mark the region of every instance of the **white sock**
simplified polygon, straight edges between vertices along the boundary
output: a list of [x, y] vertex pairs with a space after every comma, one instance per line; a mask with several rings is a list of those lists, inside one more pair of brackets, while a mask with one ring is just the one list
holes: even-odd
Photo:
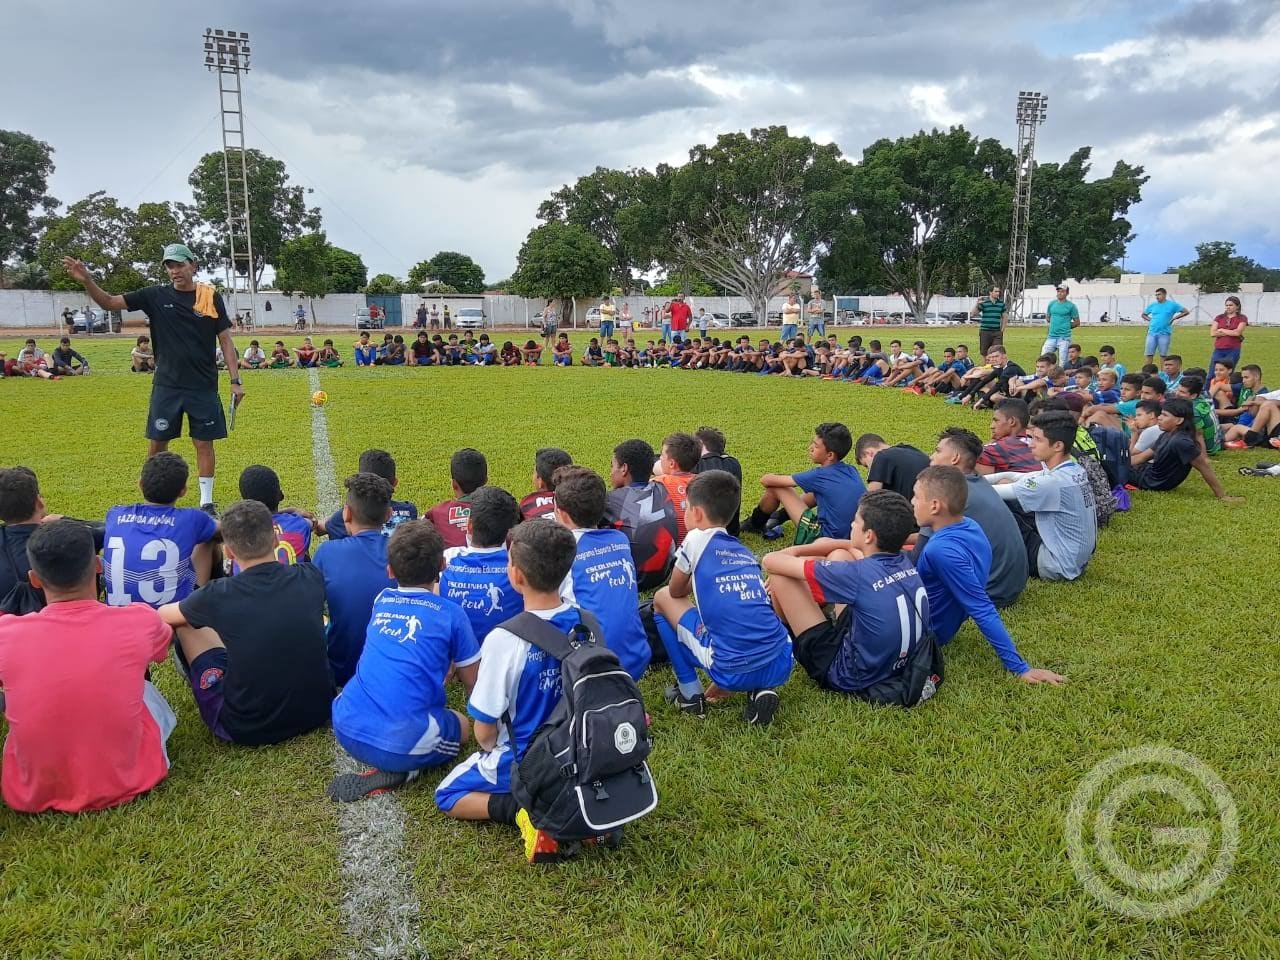
[[198, 478], [200, 501], [200, 505], [202, 506], [213, 502], [214, 481], [214, 477], [202, 477]]

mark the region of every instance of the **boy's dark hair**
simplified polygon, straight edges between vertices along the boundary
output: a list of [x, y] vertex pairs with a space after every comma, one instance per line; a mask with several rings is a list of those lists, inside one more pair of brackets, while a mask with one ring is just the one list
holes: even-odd
[[1057, 353], [1044, 353], [1037, 358], [1037, 363], [1041, 363], [1056, 364], [1057, 360]]
[[1141, 410], [1156, 416], [1160, 413], [1162, 406], [1160, 402], [1153, 400], [1141, 400], [1136, 404], [1136, 409]]
[[547, 447], [538, 449], [535, 455], [535, 473], [545, 486], [550, 488], [553, 475], [557, 469], [572, 464], [572, 458], [564, 449]]
[[1257, 364], [1248, 364], [1243, 367], [1240, 372], [1251, 372], [1260, 379], [1262, 375], [1262, 368]]
[[945, 429], [939, 435], [939, 442], [946, 443], [963, 464], [961, 468], [966, 474], [973, 471], [983, 449], [983, 441], [972, 431], [961, 427], [953, 426]]
[[1120, 383], [1136, 387], [1140, 389], [1145, 382], [1146, 377], [1139, 373], [1127, 373], [1120, 379]]
[[916, 483], [923, 486], [931, 497], [943, 501], [949, 514], [953, 516], [961, 516], [967, 503], [968, 493], [968, 483], [963, 473], [956, 467], [944, 465], [926, 467], [917, 476]]
[[950, 355], [955, 356], [956, 352], [953, 347], [946, 347], [943, 351], [943, 356]]
[[0, 469], [0, 521], [9, 524], [25, 522], [35, 514], [39, 495], [39, 489], [36, 474], [30, 468], [23, 466]]
[[533, 589], [543, 592], [556, 590], [571, 570], [577, 551], [577, 542], [570, 530], [553, 520], [534, 519], [519, 524], [512, 533], [509, 554], [511, 564], [521, 572]]
[[701, 457], [701, 443], [697, 438], [687, 433], [678, 432], [668, 435], [663, 442], [663, 447], [665, 451], [682, 471], [692, 471]]
[[[437, 581], [444, 564], [444, 540], [431, 521], [421, 519], [403, 522], [395, 528], [387, 544], [387, 559], [399, 586], [416, 587], [429, 586]], [[480, 488], [490, 490], [498, 488]]]
[[483, 548], [497, 547], [504, 544], [510, 531], [521, 521], [519, 505], [513, 496], [505, 489], [485, 485], [474, 491], [469, 499], [472, 546]]
[[1068, 350], [1075, 348], [1078, 352], [1082, 350], [1080, 343], [1069, 343]]
[[1162, 396], [1166, 391], [1167, 385], [1163, 379], [1153, 376], [1143, 379], [1142, 388], [1150, 388]]
[[370, 449], [363, 452], [359, 457], [357, 472], [362, 473], [371, 473], [383, 478], [394, 486], [397, 480], [396, 463], [392, 455], [386, 451], [379, 449]]
[[629, 439], [617, 445], [613, 451], [614, 458], [620, 466], [626, 466], [634, 482], [646, 482], [650, 479], [656, 459], [655, 453], [649, 443], [642, 439]]
[[1228, 357], [1219, 357], [1213, 362], [1216, 364], [1221, 364], [1229, 370], [1235, 370], [1235, 361]]
[[1114, 346], [1107, 344], [1103, 344], [1099, 349], [1099, 353], [1108, 353], [1112, 355], [1116, 353]]
[[1203, 392], [1205, 384], [1204, 377], [1197, 375], [1185, 375], [1181, 381], [1181, 386], [1194, 397], [1199, 395]]
[[462, 448], [454, 453], [450, 462], [450, 474], [463, 494], [469, 494], [487, 483], [487, 460], [483, 454], [473, 448]]
[[1166, 361], [1172, 361], [1176, 362], [1181, 366], [1182, 360], [1181, 355], [1171, 354], [1167, 355], [1163, 358]]
[[838, 422], [822, 422], [815, 429], [815, 435], [822, 440], [827, 450], [835, 455], [838, 461], [843, 461], [852, 448], [853, 440], [850, 432], [847, 426]]
[[1081, 361], [1082, 365], [1089, 367], [1096, 372], [1101, 365], [1099, 358], [1097, 356], [1090, 355], [1082, 357]]
[[275, 554], [277, 541], [272, 510], [260, 500], [247, 498], [230, 503], [222, 513], [219, 519], [223, 539], [238, 558], [253, 560]]
[[145, 461], [141, 472], [140, 485], [142, 493], [146, 501], [159, 505], [171, 505], [175, 503], [186, 486], [189, 476], [189, 468], [185, 460], [179, 455], [170, 451], [160, 451]]
[[75, 520], [61, 519], [40, 524], [27, 540], [26, 549], [30, 566], [45, 584], [55, 589], [67, 590], [83, 585], [94, 577], [96, 552], [93, 535], [87, 524]]
[[1066, 454], [1070, 454], [1077, 435], [1077, 422], [1070, 412], [1053, 410], [1043, 412], [1033, 419], [1032, 426], [1040, 429], [1051, 444], [1061, 443]]
[[1153, 363], [1143, 364], [1140, 372], [1147, 377], [1158, 375], [1160, 372], [1160, 367]]
[[1194, 411], [1191, 401], [1176, 397], [1166, 401], [1163, 405], [1162, 411], [1181, 419], [1181, 424], [1179, 428], [1180, 432], [1194, 433], [1196, 429], [1194, 418]]
[[690, 506], [697, 506], [705, 512], [707, 519], [718, 526], [724, 526], [730, 522], [740, 506], [741, 486], [739, 482], [732, 474], [722, 470], [710, 470], [698, 475], [687, 487], [687, 501]]
[[718, 428], [711, 426], [700, 426], [695, 432], [694, 436], [700, 441], [710, 455], [719, 456], [724, 455], [727, 445], [725, 436]]
[[1183, 368], [1181, 372], [1182, 372], [1184, 379], [1188, 376], [1195, 377], [1200, 377], [1206, 381], [1208, 378], [1208, 372], [1205, 368], [1196, 366], [1198, 367], [1191, 367]]
[[351, 510], [354, 517], [363, 527], [381, 527], [387, 520], [393, 489], [389, 481], [373, 473], [358, 473], [347, 478], [344, 483], [347, 490], [345, 503]]
[[554, 486], [557, 508], [564, 511], [578, 528], [591, 529], [598, 527], [604, 514], [606, 499], [606, 490], [604, 481], [598, 474], [588, 468], [579, 466], [566, 466], [557, 470], [554, 477]]
[[860, 461], [865, 453], [872, 448], [877, 448], [887, 446], [886, 441], [879, 435], [872, 433], [865, 433], [858, 438], [855, 445], [855, 460]]
[[243, 470], [239, 479], [239, 491], [242, 498], [257, 501], [265, 505], [272, 513], [277, 512], [283, 499], [283, 493], [278, 475], [272, 468], [262, 465], [251, 465]]
[[878, 488], [864, 495], [859, 502], [857, 513], [862, 519], [863, 527], [874, 532], [880, 551], [891, 554], [900, 552], [908, 537], [919, 530], [910, 502], [898, 492]]
[[1009, 419], [1016, 420], [1024, 431], [1030, 420], [1030, 411], [1027, 402], [1020, 398], [1007, 398], [996, 405], [995, 410]]

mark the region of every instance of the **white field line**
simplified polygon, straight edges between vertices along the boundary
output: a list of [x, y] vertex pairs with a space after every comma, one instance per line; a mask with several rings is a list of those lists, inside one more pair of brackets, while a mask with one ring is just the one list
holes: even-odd
[[[392, 792], [353, 803], [338, 804], [344, 925], [350, 938], [349, 957], [413, 958], [426, 956], [417, 933], [421, 909], [413, 884], [405, 837], [405, 813]], [[341, 504], [324, 407], [312, 405], [312, 444], [319, 515], [325, 518]], [[336, 774], [359, 771], [360, 765], [334, 742]], [[309, 370], [309, 390], [314, 393], [322, 387], [317, 369]]]

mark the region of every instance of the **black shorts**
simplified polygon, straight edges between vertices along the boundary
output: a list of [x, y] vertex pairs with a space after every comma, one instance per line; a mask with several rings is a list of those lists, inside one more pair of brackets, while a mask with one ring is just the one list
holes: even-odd
[[806, 630], [795, 638], [793, 648], [795, 659], [818, 686], [824, 689], [833, 689], [827, 678], [830, 666], [840, 649], [844, 638], [850, 629], [851, 609], [847, 607], [834, 623], [826, 620]]
[[183, 414], [188, 418], [188, 434], [194, 440], [211, 441], [227, 437], [225, 414], [217, 388], [197, 391], [153, 385], [145, 435], [150, 440], [168, 441], [181, 436]]

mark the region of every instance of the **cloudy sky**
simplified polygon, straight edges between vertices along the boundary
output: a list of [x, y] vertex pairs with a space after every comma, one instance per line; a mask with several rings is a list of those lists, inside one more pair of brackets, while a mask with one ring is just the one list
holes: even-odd
[[509, 275], [540, 199], [598, 165], [621, 167], [681, 162], [690, 146], [728, 130], [775, 124], [839, 146], [853, 159], [873, 140], [961, 122], [983, 136], [1014, 140], [1013, 101], [1019, 88], [1043, 90], [1051, 99], [1038, 159], [1062, 160], [1079, 144], [1094, 145], [1095, 173], [1105, 174], [1117, 158], [1145, 166], [1152, 179], [1133, 217], [1138, 234], [1126, 267], [1150, 272], [1191, 259], [1195, 242], [1223, 238], [1268, 265], [1280, 266], [1280, 193], [1273, 186], [1280, 163], [1280, 5], [1273, 0], [1153, 3], [1136, 0], [941, 0], [625, 2], [621, 0], [409, 0], [224, 2], [215, 16], [190, 5], [8, 0], [4, 57], [0, 59], [0, 128], [27, 131], [56, 148], [52, 192], [66, 203], [103, 188], [123, 202], [191, 199], [185, 179], [201, 154], [220, 147], [215, 79], [202, 66], [201, 35], [207, 25], [249, 31], [254, 50], [245, 89], [249, 144], [284, 160], [296, 181], [313, 188], [331, 241], [360, 253], [371, 271], [404, 275], [412, 264], [446, 248], [472, 254], [492, 280]]

